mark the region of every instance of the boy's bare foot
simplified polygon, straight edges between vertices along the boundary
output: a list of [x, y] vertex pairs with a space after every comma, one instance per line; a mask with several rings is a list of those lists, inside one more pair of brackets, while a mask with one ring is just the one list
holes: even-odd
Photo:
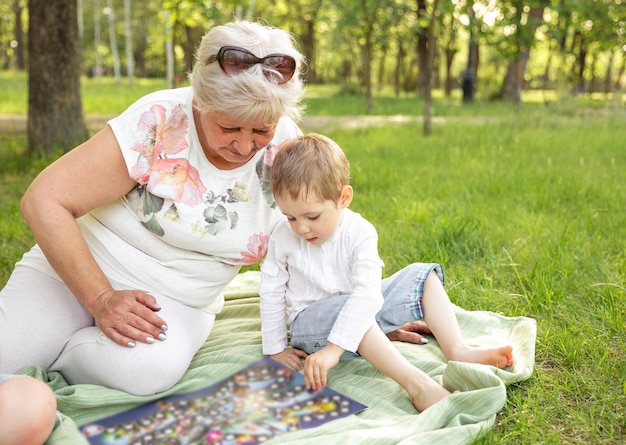
[[[437, 383], [429, 377], [428, 378], [413, 382], [407, 390], [414, 406], [419, 412], [421, 412], [448, 396], [452, 394], [442, 386]], [[456, 394], [459, 391], [455, 391]]]
[[448, 359], [449, 360], [490, 365], [502, 369], [512, 365], [514, 361], [512, 350], [513, 350], [512, 346], [508, 345], [494, 348], [480, 347], [470, 347], [460, 348], [453, 353]]

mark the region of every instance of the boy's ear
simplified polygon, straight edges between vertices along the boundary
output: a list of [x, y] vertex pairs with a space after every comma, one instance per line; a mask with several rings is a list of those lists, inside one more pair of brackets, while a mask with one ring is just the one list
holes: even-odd
[[347, 186], [342, 187], [340, 199], [339, 203], [342, 208], [347, 208], [350, 204], [352, 200], [353, 196], [353, 188], [349, 185], [345, 185]]

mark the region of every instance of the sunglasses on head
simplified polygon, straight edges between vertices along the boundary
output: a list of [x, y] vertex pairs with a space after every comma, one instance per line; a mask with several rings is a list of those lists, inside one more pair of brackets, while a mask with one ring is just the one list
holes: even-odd
[[263, 70], [264, 74], [268, 79], [273, 80], [280, 84], [288, 82], [294, 74], [296, 66], [296, 62], [294, 58], [288, 55], [282, 54], [271, 54], [262, 58], [258, 58], [251, 52], [242, 48], [231, 46], [225, 46], [220, 48], [217, 54], [209, 57], [206, 64], [210, 64], [217, 60], [223, 72], [228, 75], [234, 75], [248, 69], [257, 64], [261, 65], [268, 68]]

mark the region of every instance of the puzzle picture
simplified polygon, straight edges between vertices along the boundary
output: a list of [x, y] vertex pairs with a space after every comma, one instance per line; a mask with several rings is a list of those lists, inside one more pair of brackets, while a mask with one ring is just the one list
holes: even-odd
[[218, 445], [259, 444], [274, 437], [294, 431], [311, 428], [358, 412], [368, 407], [328, 388], [315, 392], [310, 392], [305, 388], [303, 375], [266, 357], [214, 385], [188, 393], [169, 396], [113, 416], [96, 421], [82, 427], [81, 432], [92, 445], [170, 445], [213, 444]]

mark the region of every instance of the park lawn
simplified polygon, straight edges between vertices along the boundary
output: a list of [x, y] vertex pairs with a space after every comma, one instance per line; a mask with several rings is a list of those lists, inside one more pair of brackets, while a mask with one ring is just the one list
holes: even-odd
[[[423, 137], [420, 124], [397, 124], [352, 130], [330, 129], [324, 132], [342, 145], [351, 162], [355, 197], [351, 207], [371, 220], [379, 230], [381, 254], [387, 275], [414, 261], [436, 261], [443, 264], [452, 301], [465, 309], [493, 311], [511, 316], [527, 316], [538, 320], [536, 371], [529, 380], [508, 387], [508, 402], [497, 418], [494, 429], [478, 444], [613, 444], [625, 441], [626, 383], [625, 331], [626, 271], [626, 132], [624, 108], [610, 103], [565, 101], [549, 105], [526, 103], [518, 112], [502, 104], [481, 103], [462, 105], [457, 101], [441, 99], [435, 103], [435, 115], [458, 117], [434, 126], [432, 136]], [[19, 214], [19, 198], [36, 173], [51, 160], [31, 160], [24, 156], [25, 138], [0, 134], [0, 249], [0, 284], [6, 281], [14, 263], [33, 241]], [[325, 97], [310, 103], [309, 111], [319, 114], [348, 107], [346, 97]], [[401, 115], [410, 107], [400, 101]], [[358, 113], [355, 104], [346, 113]], [[350, 98], [356, 104], [364, 99]]]

